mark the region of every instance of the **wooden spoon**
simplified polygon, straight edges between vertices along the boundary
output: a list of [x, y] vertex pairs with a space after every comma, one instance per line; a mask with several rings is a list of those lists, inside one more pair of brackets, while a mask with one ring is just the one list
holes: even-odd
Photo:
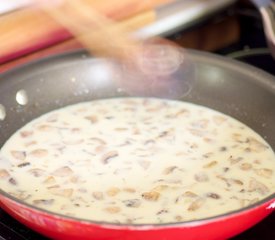
[[73, 34], [76, 38], [81, 43], [94, 55], [113, 57], [121, 59], [121, 58], [125, 59], [129, 56], [129, 52], [135, 51], [139, 48], [140, 44], [138, 40], [131, 37], [131, 30], [126, 28], [125, 26], [114, 21], [95, 11], [91, 6], [91, 4], [84, 0], [65, 0], [52, 5], [47, 4], [43, 6], [43, 9], [53, 18]]

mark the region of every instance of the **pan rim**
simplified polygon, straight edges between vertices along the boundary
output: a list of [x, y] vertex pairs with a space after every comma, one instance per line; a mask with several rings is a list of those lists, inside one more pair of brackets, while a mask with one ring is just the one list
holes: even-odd
[[[227, 56], [223, 56], [216, 53], [201, 51], [201, 50], [182, 48], [178, 48], [183, 51], [193, 59], [198, 59], [203, 58], [207, 59], [209, 63], [215, 63], [215, 65], [221, 65], [227, 68], [233, 68], [237, 70], [242, 73], [244, 72], [249, 74], [253, 78], [260, 77], [264, 77], [263, 83], [266, 84], [270, 84], [275, 86], [275, 76], [261, 69], [236, 59], [231, 58]], [[52, 54], [41, 58], [37, 60], [32, 60], [28, 62], [21, 64], [17, 65], [13, 68], [3, 72], [0, 76], [0, 81], [1, 81], [11, 74], [15, 74], [19, 71], [29, 70], [29, 68], [33, 68], [34, 66], [39, 65], [48, 64], [50, 61], [67, 58], [71, 58], [71, 59], [75, 58], [83, 60], [87, 59], [91, 59], [101, 61], [107, 60], [104, 58], [94, 58], [88, 51], [83, 48], [78, 48], [80, 49], [70, 50], [62, 53]]]

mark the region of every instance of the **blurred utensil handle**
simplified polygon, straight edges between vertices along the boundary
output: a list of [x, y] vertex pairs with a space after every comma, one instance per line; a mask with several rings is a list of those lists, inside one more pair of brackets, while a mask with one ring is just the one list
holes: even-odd
[[273, 58], [275, 58], [275, 2], [272, 0], [251, 0], [256, 6], [259, 10], [261, 14], [263, 22], [265, 34], [266, 36], [267, 42], [269, 46]]

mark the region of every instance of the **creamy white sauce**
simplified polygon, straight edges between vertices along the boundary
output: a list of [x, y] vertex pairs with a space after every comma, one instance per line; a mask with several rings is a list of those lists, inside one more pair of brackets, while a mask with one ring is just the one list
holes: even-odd
[[50, 211], [80, 218], [100, 221], [130, 223], [160, 223], [184, 221], [218, 215], [247, 206], [275, 192], [275, 156], [269, 145], [255, 132], [235, 119], [208, 108], [184, 102], [144, 98], [121, 98], [95, 101], [73, 105], [46, 114], [34, 120], [16, 132], [1, 149], [0, 166], [0, 188], [9, 193], [29, 203]]

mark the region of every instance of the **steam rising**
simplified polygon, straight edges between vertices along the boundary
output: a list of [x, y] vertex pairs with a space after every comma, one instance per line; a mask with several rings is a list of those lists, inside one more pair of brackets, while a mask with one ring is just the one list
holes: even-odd
[[122, 88], [129, 94], [135, 96], [139, 96], [158, 97], [178, 99], [188, 94], [191, 90], [195, 81], [195, 70], [194, 65], [188, 58], [187, 54], [182, 49], [169, 45], [155, 45], [151, 44], [143, 47], [142, 52], [132, 57], [128, 57], [133, 61], [124, 62], [122, 69], [122, 76], [118, 86]]

